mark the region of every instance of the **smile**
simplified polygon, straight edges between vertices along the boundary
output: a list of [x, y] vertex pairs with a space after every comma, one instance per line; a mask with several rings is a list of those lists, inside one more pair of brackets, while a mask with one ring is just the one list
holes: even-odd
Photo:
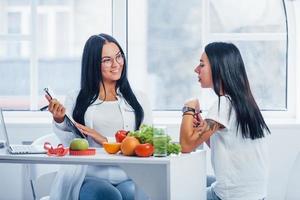
[[116, 70], [111, 70], [112, 73], [117, 73], [121, 70], [118, 69], [114, 69]]

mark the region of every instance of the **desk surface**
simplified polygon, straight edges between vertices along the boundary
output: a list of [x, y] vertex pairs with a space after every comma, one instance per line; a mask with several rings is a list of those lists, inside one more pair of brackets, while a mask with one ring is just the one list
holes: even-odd
[[183, 199], [196, 200], [206, 200], [206, 162], [205, 151], [201, 150], [187, 154], [173, 155], [165, 157], [149, 157], [145, 158], [124, 156], [120, 154], [112, 155], [105, 153], [102, 148], [96, 150], [96, 155], [92, 156], [72, 156], [68, 155], [61, 157], [49, 156], [45, 154], [20, 154], [14, 155], [10, 154], [4, 149], [0, 149], [0, 163], [38, 164], [68, 164], [101, 165], [107, 165], [116, 164], [123, 168], [129, 177], [137, 184], [149, 195], [151, 199], [160, 200], [179, 200]]
[[96, 148], [96, 155], [88, 156], [76, 156], [66, 155], [61, 157], [55, 156], [49, 156], [45, 154], [10, 154], [4, 149], [0, 149], [0, 163], [28, 163], [32, 164], [37, 163], [41, 164], [45, 163], [50, 164], [80, 164], [95, 165], [99, 165], [99, 163], [104, 164], [119, 164], [123, 163], [130, 164], [170, 164], [171, 161], [175, 159], [184, 159], [193, 156], [193, 154], [199, 154], [202, 150], [188, 154], [172, 155], [165, 157], [145, 157], [124, 156], [121, 154], [107, 154], [103, 148]]

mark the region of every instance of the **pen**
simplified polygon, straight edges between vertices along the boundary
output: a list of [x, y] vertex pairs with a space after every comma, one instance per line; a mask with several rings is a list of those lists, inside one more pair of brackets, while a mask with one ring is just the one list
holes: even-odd
[[[51, 100], [52, 98], [52, 97], [49, 92], [48, 88], [44, 88], [44, 92], [50, 97]], [[47, 109], [48, 107], [48, 105], [45, 106], [41, 108], [40, 107], [40, 111], [43, 111]]]
[[44, 88], [45, 93], [52, 99], [52, 97], [49, 92], [48, 88]]
[[40, 107], [40, 111], [43, 111], [47, 109], [48, 107], [48, 105], [45, 106], [41, 108]]

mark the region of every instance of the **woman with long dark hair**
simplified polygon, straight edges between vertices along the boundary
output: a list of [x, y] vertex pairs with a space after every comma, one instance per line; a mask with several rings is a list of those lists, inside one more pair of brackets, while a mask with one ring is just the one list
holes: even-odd
[[[95, 147], [101, 147], [103, 142], [107, 142], [109, 137], [113, 137], [116, 132], [121, 129], [129, 131], [140, 129], [139, 128], [142, 123], [151, 125], [152, 121], [151, 110], [146, 98], [139, 93], [133, 92], [127, 78], [127, 65], [124, 53], [120, 45], [113, 37], [106, 34], [92, 35], [87, 41], [84, 47], [82, 59], [81, 82], [80, 90], [73, 93], [67, 97], [64, 106], [56, 100], [46, 96], [50, 103], [49, 110], [53, 115], [55, 133], [65, 145], [69, 145], [74, 136], [66, 123], [65, 114], [68, 113], [73, 116], [77, 126], [87, 137], [90, 146]], [[118, 166], [63, 166], [57, 176], [50, 195], [54, 199], [80, 199], [84, 200], [95, 199], [109, 199], [113, 200], [124, 199], [129, 200], [134, 199], [135, 187], [133, 182], [129, 179], [124, 171]]]
[[251, 92], [244, 64], [240, 53], [237, 47], [231, 43], [215, 42], [207, 45], [201, 57], [199, 65], [195, 69], [202, 88], [212, 88], [219, 100], [209, 109], [204, 121], [200, 115], [200, 107], [198, 99], [193, 99], [186, 102], [183, 109], [183, 115], [180, 133], [180, 142], [183, 152], [190, 152], [194, 150], [205, 141], [210, 147], [212, 165], [215, 175], [215, 181], [208, 180], [213, 183], [207, 189], [207, 199], [217, 200], [220, 199], [224, 200], [235, 199], [260, 200], [266, 197], [267, 183], [267, 171], [268, 173], [267, 160], [268, 154], [266, 144], [266, 134], [270, 132], [256, 103]]

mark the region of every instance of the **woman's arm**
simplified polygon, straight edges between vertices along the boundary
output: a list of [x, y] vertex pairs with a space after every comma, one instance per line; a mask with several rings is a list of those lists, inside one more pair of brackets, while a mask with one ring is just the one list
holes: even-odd
[[[69, 132], [71, 132], [71, 131], [69, 127], [67, 125], [66, 121], [63, 116], [63, 120], [60, 124], [59, 122], [61, 121], [55, 121], [57, 120], [53, 119], [53, 131], [64, 145], [68, 146], [71, 141], [75, 138], [75, 135]], [[78, 93], [77, 91], [73, 91], [69, 93], [68, 94], [63, 105], [64, 109], [64, 114], [69, 114], [67, 115], [72, 116], [72, 114]]]
[[95, 130], [81, 124], [77, 123], [76, 122], [76, 127], [80, 129], [80, 131], [86, 135], [90, 136], [95, 141], [102, 146], [103, 142], [108, 142], [108, 139], [106, 137], [99, 133]]
[[208, 119], [203, 120], [199, 126], [197, 127], [193, 127], [193, 115], [183, 115], [180, 131], [180, 143], [182, 148], [182, 152], [184, 153], [188, 153], [194, 150], [201, 144], [206, 141], [208, 141], [211, 135], [217, 131], [221, 127], [220, 124], [212, 120]]
[[[218, 123], [214, 120], [208, 119], [203, 120], [200, 114], [199, 115], [200, 110], [200, 105], [198, 99], [191, 99], [191, 100], [186, 101], [185, 106], [195, 109], [196, 113], [195, 113], [191, 111], [184, 113], [183, 114], [180, 131], [180, 143], [182, 148], [182, 152], [187, 153], [192, 151], [198, 147], [201, 144], [206, 141], [207, 141], [207, 145], [210, 146], [210, 142], [209, 139], [211, 135], [215, 132], [221, 127], [224, 127]], [[195, 118], [197, 119], [195, 124]], [[197, 117], [194, 116], [198, 115]]]

